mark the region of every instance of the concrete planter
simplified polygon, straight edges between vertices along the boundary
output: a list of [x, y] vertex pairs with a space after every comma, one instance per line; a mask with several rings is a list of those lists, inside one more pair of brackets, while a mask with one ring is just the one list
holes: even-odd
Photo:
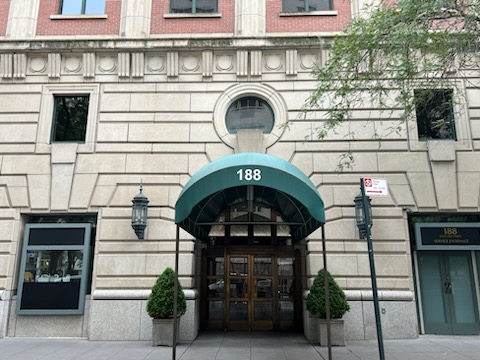
[[[330, 319], [331, 343], [332, 346], [345, 346], [344, 325], [344, 319]], [[327, 329], [326, 319], [318, 319], [318, 324], [319, 342], [320, 346], [328, 346]]]
[[[169, 318], [167, 319], [152, 319], [152, 346], [173, 346], [173, 318]], [[180, 316], [177, 319], [177, 334], [176, 338], [178, 344], [179, 334], [179, 330]]]

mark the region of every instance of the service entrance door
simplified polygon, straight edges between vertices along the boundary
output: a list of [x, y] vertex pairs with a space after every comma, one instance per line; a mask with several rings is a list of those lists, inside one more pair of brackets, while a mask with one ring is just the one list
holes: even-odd
[[[296, 277], [297, 271], [296, 267], [298, 263], [294, 255], [266, 254], [248, 254], [236, 253], [225, 255], [225, 273], [223, 279], [218, 276], [207, 275], [207, 286], [209, 290], [207, 297], [207, 316], [206, 323], [208, 328], [225, 328], [231, 330], [283, 330], [295, 328], [296, 324], [295, 320], [299, 317], [297, 306], [302, 301], [297, 301], [297, 284]], [[212, 258], [209, 262], [223, 263], [218, 257]]]
[[480, 330], [477, 302], [475, 291], [471, 252], [467, 251], [418, 251], [418, 261], [422, 302], [422, 307], [425, 333], [434, 334], [460, 335], [479, 334]]

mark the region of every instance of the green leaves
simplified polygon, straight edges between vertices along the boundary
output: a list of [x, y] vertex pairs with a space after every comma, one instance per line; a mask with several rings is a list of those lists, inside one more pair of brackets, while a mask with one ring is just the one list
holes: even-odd
[[[321, 269], [316, 276], [306, 300], [306, 306], [308, 311], [313, 315], [322, 319], [326, 318], [324, 276], [324, 269]], [[344, 292], [338, 285], [330, 273], [327, 272], [328, 279], [330, 314], [330, 318], [341, 318], [350, 308]]]
[[343, 34], [334, 38], [333, 43], [325, 45], [329, 51], [328, 59], [324, 65], [319, 65], [314, 68], [313, 74], [318, 83], [305, 105], [304, 112], [308, 112], [315, 109], [325, 110], [325, 122], [318, 131], [319, 139], [327, 137], [329, 132], [343, 122], [350, 120], [352, 111], [362, 106], [387, 111], [398, 108], [404, 112], [400, 115], [400, 121], [406, 121], [415, 109], [413, 90], [419, 87], [431, 89], [455, 88], [457, 78], [466, 77], [464, 69], [479, 68], [479, 57], [475, 55], [479, 53], [480, 23], [480, 4], [479, 0], [446, 1], [430, 0], [401, 0], [398, 5], [386, 0], [377, 5], [372, 5], [364, 10], [369, 16], [355, 18]]
[[[147, 300], [147, 313], [153, 318], [173, 318], [174, 300], [174, 287], [175, 281], [178, 281], [172, 268], [167, 267], [163, 273], [158, 277]], [[181, 285], [178, 283], [177, 313], [178, 317], [186, 313], [186, 299]]]

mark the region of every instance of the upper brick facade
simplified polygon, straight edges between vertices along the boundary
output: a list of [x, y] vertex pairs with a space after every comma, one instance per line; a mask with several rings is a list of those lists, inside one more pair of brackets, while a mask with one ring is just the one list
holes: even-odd
[[51, 15], [58, 14], [60, 6], [60, 0], [41, 0], [38, 18], [37, 35], [41, 36], [58, 35], [118, 35], [120, 27], [121, 0], [106, 0], [105, 11], [107, 18], [95, 19], [90, 18], [80, 19], [51, 19]]
[[0, 36], [5, 36], [9, 10], [10, 0], [0, 0]]
[[296, 16], [281, 16], [282, 10], [282, 1], [278, 0], [267, 0], [266, 17], [266, 27], [267, 33], [279, 33], [286, 32], [290, 33], [303, 32], [335, 32], [343, 30], [349, 22], [351, 18], [351, 2], [342, 0], [333, 0], [333, 11], [337, 11], [337, 15], [313, 15], [303, 14]]
[[152, 0], [152, 11], [151, 34], [182, 34], [186, 33], [190, 34], [207, 33], [233, 33], [234, 29], [235, 9], [235, 2], [231, 0], [220, 0], [218, 4], [218, 11], [222, 17], [190, 17], [190, 16], [178, 18], [165, 18], [164, 15], [170, 13], [170, 6], [169, 1], [159, 0]]

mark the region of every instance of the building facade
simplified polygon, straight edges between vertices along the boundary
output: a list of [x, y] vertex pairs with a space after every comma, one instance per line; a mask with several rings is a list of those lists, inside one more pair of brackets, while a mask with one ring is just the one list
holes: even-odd
[[[310, 71], [328, 59], [328, 44], [359, 12], [360, 2], [337, 0], [103, 0], [0, 0], [0, 338], [41, 336], [86, 337], [93, 340], [145, 340], [151, 338], [151, 322], [144, 307], [155, 278], [168, 266], [174, 267], [177, 223], [181, 223], [178, 274], [187, 298], [187, 311], [180, 323], [181, 340], [193, 340], [201, 329], [301, 331], [312, 341], [316, 335], [315, 322], [305, 310], [304, 299], [316, 273], [323, 267], [321, 237], [325, 237], [328, 269], [347, 294], [351, 309], [345, 316], [346, 339], [376, 338], [367, 245], [356, 229], [353, 198], [358, 194], [360, 177], [387, 179], [389, 196], [372, 198], [374, 247], [384, 338], [413, 338], [420, 333], [479, 334], [480, 211], [480, 93], [476, 86], [479, 68], [470, 69], [471, 81], [458, 80], [458, 87], [444, 92], [459, 100], [454, 102], [454, 125], [445, 134], [426, 134], [416, 122], [380, 139], [374, 135], [398, 121], [398, 108], [388, 113], [367, 106], [353, 110], [351, 121], [319, 141], [315, 134], [323, 122], [321, 110], [303, 113], [305, 101], [316, 85]], [[132, 231], [132, 201], [141, 183], [148, 200], [148, 222], [143, 240]], [[354, 167], [338, 173], [337, 166], [347, 151], [354, 155]], [[203, 178], [208, 189], [196, 192], [196, 201], [181, 198]], [[198, 232], [178, 213], [186, 208], [189, 215], [197, 210]], [[355, 142], [345, 136], [355, 131]]]

